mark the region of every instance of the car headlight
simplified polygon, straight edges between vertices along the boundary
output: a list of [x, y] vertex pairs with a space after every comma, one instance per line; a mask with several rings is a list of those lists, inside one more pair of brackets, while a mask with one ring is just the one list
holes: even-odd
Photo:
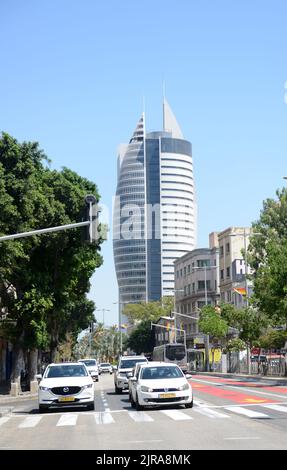
[[141, 391], [144, 392], [151, 392], [154, 390], [152, 388], [145, 386], [141, 386]]
[[188, 390], [190, 388], [189, 384], [185, 384], [181, 386], [178, 388], [178, 390], [183, 391], [184, 390]]
[[85, 385], [81, 388], [83, 389], [86, 389], [94, 387], [93, 386], [93, 384], [87, 384], [89, 385]]
[[39, 386], [39, 389], [43, 391], [49, 391], [50, 389], [50, 388], [42, 386]]

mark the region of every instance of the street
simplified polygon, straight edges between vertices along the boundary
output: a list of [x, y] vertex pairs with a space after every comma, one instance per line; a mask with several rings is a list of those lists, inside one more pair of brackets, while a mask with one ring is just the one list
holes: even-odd
[[129, 404], [127, 391], [119, 395], [114, 393], [113, 376], [103, 374], [95, 385], [95, 412], [75, 408], [52, 410], [44, 414], [38, 412], [37, 399], [18, 399], [8, 404], [12, 409], [11, 413], [0, 418], [0, 449], [55, 449], [136, 450], [227, 449], [287, 449], [287, 386], [274, 384], [269, 381], [256, 381], [252, 379], [230, 379], [198, 375], [194, 375], [191, 381], [194, 391], [194, 409], [175, 407], [151, 409], [136, 412]]

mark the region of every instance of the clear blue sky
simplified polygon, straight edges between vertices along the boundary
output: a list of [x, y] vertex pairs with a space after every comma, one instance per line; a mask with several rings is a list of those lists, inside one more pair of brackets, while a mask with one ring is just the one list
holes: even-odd
[[[104, 206], [111, 208], [116, 186], [116, 156], [119, 143], [128, 141], [142, 111], [142, 102], [145, 95], [147, 130], [160, 130], [162, 125], [162, 81], [166, 83], [166, 95], [186, 138], [192, 142], [199, 211], [198, 247], [208, 246], [208, 233], [232, 226], [248, 226], [259, 217], [263, 199], [275, 197], [275, 191], [286, 183], [281, 177], [287, 175], [287, 87], [287, 37], [286, 33], [287, 1], [252, 0], [207, 0], [168, 0], [122, 1], [76, 0], [0, 0], [0, 42], [1, 46], [0, 79], [0, 128], [20, 140], [37, 140], [57, 169], [66, 166], [97, 183]], [[103, 245], [104, 264], [94, 275], [90, 294], [99, 308], [111, 309], [105, 315], [105, 323], [117, 323], [117, 306], [111, 303], [117, 300], [117, 288], [112, 255], [112, 244], [110, 240]], [[102, 321], [102, 312], [95, 316]]]

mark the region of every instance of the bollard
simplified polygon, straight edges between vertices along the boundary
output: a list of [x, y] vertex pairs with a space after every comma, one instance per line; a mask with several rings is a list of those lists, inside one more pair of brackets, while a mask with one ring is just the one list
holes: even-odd
[[30, 390], [31, 394], [35, 394], [38, 393], [38, 381], [36, 380], [32, 380], [34, 381], [30, 381]]
[[10, 393], [11, 396], [17, 396], [19, 395], [20, 387], [19, 389], [19, 384], [16, 382], [11, 382], [11, 386]]

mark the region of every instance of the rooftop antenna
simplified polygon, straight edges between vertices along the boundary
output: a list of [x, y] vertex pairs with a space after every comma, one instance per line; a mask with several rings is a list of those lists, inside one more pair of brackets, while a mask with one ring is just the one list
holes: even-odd
[[165, 131], [165, 81], [164, 79], [162, 85], [163, 101], [163, 131]]

